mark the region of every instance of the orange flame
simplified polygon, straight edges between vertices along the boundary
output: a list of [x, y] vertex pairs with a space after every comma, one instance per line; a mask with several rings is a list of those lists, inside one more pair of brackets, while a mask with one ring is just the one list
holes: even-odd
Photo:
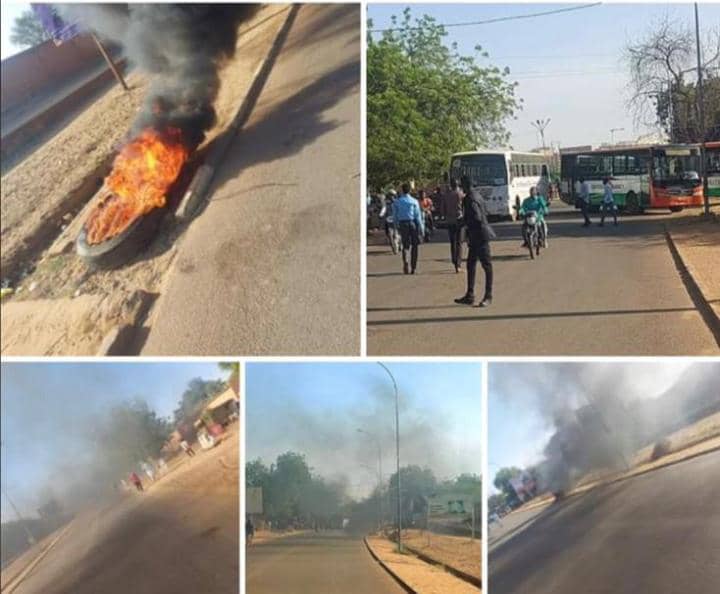
[[113, 163], [113, 169], [104, 182], [108, 192], [91, 212], [85, 225], [88, 244], [97, 244], [112, 238], [124, 231], [136, 219], [156, 208], [165, 206], [167, 191], [176, 180], [189, 155], [189, 149], [183, 145], [180, 129], [170, 128], [164, 134], [149, 127], [123, 147]]

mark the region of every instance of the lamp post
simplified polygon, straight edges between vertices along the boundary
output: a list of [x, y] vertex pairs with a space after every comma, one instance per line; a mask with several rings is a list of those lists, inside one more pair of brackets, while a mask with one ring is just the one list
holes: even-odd
[[357, 432], [366, 435], [375, 441], [378, 452], [378, 486], [379, 508], [378, 524], [380, 528], [382, 524], [383, 509], [382, 496], [383, 475], [382, 470], [382, 452], [380, 442], [376, 435], [375, 435], [358, 427]]
[[551, 120], [550, 117], [542, 120], [538, 119], [530, 124], [540, 133], [543, 151], [545, 153], [546, 147], [544, 132], [545, 128], [548, 126]]
[[622, 127], [618, 128], [612, 128], [610, 129], [611, 139], [611, 145], [615, 145], [615, 137], [614, 139], [615, 132], [623, 131], [626, 130]]
[[402, 538], [401, 531], [402, 527], [401, 510], [401, 488], [400, 465], [400, 444], [399, 421], [399, 396], [396, 382], [394, 377], [388, 368], [382, 362], [377, 362], [385, 371], [389, 376], [393, 384], [395, 397], [396, 453], [396, 467], [397, 489], [397, 495], [396, 499], [397, 505], [398, 550], [402, 554]]

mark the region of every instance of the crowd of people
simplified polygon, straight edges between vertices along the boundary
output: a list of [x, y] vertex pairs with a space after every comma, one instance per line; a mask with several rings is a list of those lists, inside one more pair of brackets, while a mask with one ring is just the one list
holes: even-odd
[[[454, 301], [459, 304], [475, 305], [475, 285], [477, 262], [481, 263], [485, 276], [485, 291], [477, 307], [488, 307], [492, 302], [493, 272], [490, 242], [496, 235], [489, 222], [485, 201], [467, 176], [459, 180], [451, 180], [446, 188], [436, 187], [431, 190], [426, 188], [415, 190], [407, 183], [383, 193], [368, 196], [368, 221], [375, 213], [394, 253], [402, 253], [403, 274], [417, 274], [420, 244], [430, 240], [435, 230], [437, 220], [442, 220], [447, 230], [451, 261], [457, 274], [461, 271], [463, 260], [463, 244], [467, 242], [467, 290], [463, 296]], [[548, 248], [548, 228], [546, 218], [549, 212], [551, 188], [549, 183], [543, 185], [542, 181], [530, 189], [529, 194], [520, 204], [516, 204], [517, 214], [523, 221], [522, 231], [523, 247], [529, 247], [530, 238], [526, 216], [531, 215], [538, 228], [539, 240], [542, 247]], [[603, 227], [606, 216], [611, 216], [617, 226], [617, 207], [614, 200], [612, 180], [606, 177], [603, 181], [604, 192], [600, 208], [601, 218], [599, 225]], [[584, 179], [580, 179], [580, 205], [585, 227], [590, 226], [590, 186]]]

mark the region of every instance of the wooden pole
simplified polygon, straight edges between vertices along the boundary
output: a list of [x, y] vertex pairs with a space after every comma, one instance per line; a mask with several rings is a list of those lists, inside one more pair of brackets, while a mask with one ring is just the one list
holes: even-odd
[[104, 58], [119, 84], [120, 84], [126, 92], [130, 90], [118, 68], [101, 42], [95, 34], [91, 32], [90, 33], [100, 52]]

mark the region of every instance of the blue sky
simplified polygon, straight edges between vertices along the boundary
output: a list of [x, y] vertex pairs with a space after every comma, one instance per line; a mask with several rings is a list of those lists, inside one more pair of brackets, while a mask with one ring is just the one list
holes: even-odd
[[600, 395], [608, 388], [628, 399], [657, 397], [667, 389], [692, 365], [691, 361], [665, 361], [655, 363], [644, 362], [542, 363], [491, 363], [489, 367], [488, 390], [488, 414], [489, 436], [488, 446], [489, 484], [492, 492], [492, 480], [499, 469], [506, 466], [526, 467], [540, 461], [543, 449], [553, 431], [549, 413], [553, 402], [568, 402], [572, 408], [587, 403], [582, 396], [585, 391]]
[[[8, 490], [17, 504], [32, 497], [32, 493], [48, 474], [68, 457], [82, 456], [87, 446], [88, 421], [117, 403], [141, 397], [161, 416], [171, 416], [189, 380], [195, 377], [206, 379], [225, 378], [228, 373], [219, 369], [216, 363], [94, 363], [3, 363], [2, 365], [2, 396], [0, 414], [2, 437], [2, 474], [3, 488]], [[6, 514], [7, 503], [3, 495], [1, 513]], [[34, 508], [31, 503], [27, 508], [31, 513]]]
[[[489, 59], [481, 59], [480, 63], [511, 68], [511, 79], [519, 81], [518, 96], [523, 98], [525, 107], [518, 115], [518, 120], [509, 122], [513, 147], [527, 150], [540, 144], [537, 133], [529, 123], [539, 118], [552, 118], [546, 132], [546, 142], [559, 142], [561, 146], [609, 142], [611, 128], [626, 128], [615, 134], [615, 140], [631, 139], [652, 129], [634, 128], [632, 117], [625, 106], [628, 78], [621, 58], [624, 45], [665, 14], [672, 16], [676, 22], [694, 26], [693, 4], [646, 3], [642, 4], [606, 4], [569, 13], [484, 25], [448, 29], [447, 43], [457, 42], [462, 55], [474, 55], [474, 46], [479, 44], [490, 54]], [[541, 12], [575, 4], [417, 4], [412, 6], [414, 16], [428, 14], [441, 23], [454, 23]], [[375, 29], [390, 27], [390, 15], [400, 15], [406, 4], [374, 4], [367, 8]], [[703, 3], [700, 7], [701, 22], [707, 27], [720, 23], [720, 4]]]
[[[381, 447], [385, 481], [393, 470], [395, 459], [394, 430], [394, 394], [390, 379], [377, 363], [252, 363], [247, 366], [246, 385], [246, 408], [247, 456], [250, 461], [259, 457], [267, 464], [273, 463], [277, 455], [289, 450], [305, 453], [309, 464], [321, 475], [335, 479], [346, 478], [353, 496], [363, 496], [374, 486], [377, 474], [377, 442], [356, 430], [361, 429], [376, 435]], [[468, 363], [388, 363], [397, 381], [400, 395], [401, 465], [416, 464], [430, 467], [438, 478], [449, 478], [464, 472], [481, 473], [481, 365]]]

